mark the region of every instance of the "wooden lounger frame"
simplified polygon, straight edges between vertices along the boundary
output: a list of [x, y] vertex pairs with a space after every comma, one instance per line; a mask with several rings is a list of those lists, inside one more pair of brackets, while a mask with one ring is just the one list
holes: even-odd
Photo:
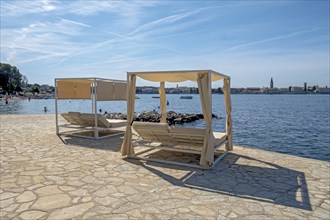
[[[201, 150], [203, 145], [205, 135], [202, 134], [206, 129], [192, 128], [171, 128], [165, 123], [134, 122], [132, 126], [136, 132], [139, 138], [143, 143], [140, 142], [136, 145], [137, 140], [134, 144], [136, 146], [146, 147], [149, 149], [141, 151], [128, 157], [135, 159], [165, 163], [205, 169], [210, 169], [224, 157], [228, 153], [225, 151], [219, 156], [215, 160], [211, 167], [205, 167], [198, 165], [180, 162], [158, 159], [143, 157], [142, 155], [155, 149], [185, 153], [196, 154], [200, 155], [202, 154]], [[213, 133], [217, 141], [214, 147], [213, 151], [216, 152], [227, 143], [226, 133], [214, 132]], [[152, 145], [156, 143], [157, 145]]]
[[[107, 121], [103, 115], [98, 114], [97, 117], [98, 120], [97, 127], [95, 127], [95, 119], [94, 114], [75, 112], [67, 112], [60, 114], [68, 123], [62, 125], [58, 125], [59, 127], [71, 129], [72, 130], [59, 133], [61, 135], [73, 136], [78, 137], [93, 139], [101, 139], [120, 135], [124, 134], [124, 131], [119, 130], [115, 128], [124, 127], [125, 125], [123, 120], [119, 120], [121, 125], [114, 124], [110, 122], [115, 120]], [[93, 136], [82, 135], [76, 132], [79, 131], [90, 131], [95, 132]], [[114, 131], [114, 133], [101, 136], [99, 135], [100, 131]]]

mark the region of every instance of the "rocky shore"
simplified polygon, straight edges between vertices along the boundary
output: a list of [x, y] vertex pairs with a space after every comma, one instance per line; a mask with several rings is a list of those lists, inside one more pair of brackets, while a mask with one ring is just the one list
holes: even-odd
[[[172, 124], [176, 124], [189, 123], [200, 119], [204, 119], [203, 114], [198, 114], [178, 113], [173, 111], [169, 111], [168, 113], [167, 111], [167, 121], [170, 125]], [[155, 122], [160, 122], [161, 114], [156, 111], [147, 111], [149, 112], [144, 112], [140, 114], [135, 114], [134, 119], [134, 121]], [[128, 116], [124, 113], [107, 113], [106, 112], [105, 117], [109, 119], [117, 119], [126, 120]], [[217, 119], [221, 119], [222, 118], [212, 113], [212, 117]]]

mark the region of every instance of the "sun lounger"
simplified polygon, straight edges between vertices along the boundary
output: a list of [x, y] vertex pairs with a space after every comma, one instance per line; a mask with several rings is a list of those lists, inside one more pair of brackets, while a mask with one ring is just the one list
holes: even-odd
[[[121, 127], [126, 125], [127, 120], [110, 119], [106, 119], [103, 115], [99, 114], [97, 114], [97, 123], [98, 127], [107, 128]], [[85, 113], [81, 113], [80, 115], [81, 119], [85, 122], [85, 126], [94, 127], [95, 127], [95, 114]]]
[[[143, 146], [151, 148], [180, 152], [186, 153], [201, 154], [205, 136], [205, 129], [193, 128], [186, 128], [178, 127], [174, 128], [170, 127], [165, 123], [134, 122], [132, 125], [133, 128], [141, 139], [147, 143]], [[214, 152], [218, 150], [220, 147], [225, 145], [227, 141], [226, 137], [226, 133], [213, 132], [214, 138], [215, 136]], [[138, 144], [141, 145], [141, 143]]]
[[[97, 114], [97, 128], [95, 125], [95, 114], [86, 113], [74, 112], [66, 112], [68, 113], [63, 113], [61, 114], [64, 119], [69, 123], [61, 126], [62, 127], [79, 129], [82, 130], [86, 130], [95, 131], [95, 133], [94, 138], [98, 139], [98, 132], [101, 131], [109, 131], [114, 130], [115, 132], [114, 128], [117, 128], [122, 127], [126, 125], [126, 120], [124, 120], [106, 119], [103, 115], [99, 114]], [[112, 136], [114, 135], [110, 134], [102, 137], [107, 137]], [[116, 132], [116, 136], [120, 133]], [[121, 135], [124, 132], [120, 132]], [[85, 137], [85, 134], [84, 136], [81, 137]]]
[[161, 143], [165, 145], [173, 145], [176, 143], [173, 139], [169, 134], [170, 127], [165, 123], [159, 123], [139, 122], [134, 122], [132, 126], [133, 126], [133, 128], [144, 141], [151, 142], [156, 142]]
[[[203, 146], [205, 135], [205, 129], [193, 128], [176, 127], [174, 128], [170, 128], [169, 133], [176, 143], [194, 146]], [[213, 134], [215, 138], [215, 148], [226, 141], [226, 133], [214, 132], [213, 133]]]
[[85, 123], [84, 122], [80, 117], [80, 112], [64, 112], [66, 113], [62, 113], [61, 116], [68, 122], [72, 125], [81, 126], [83, 127]]

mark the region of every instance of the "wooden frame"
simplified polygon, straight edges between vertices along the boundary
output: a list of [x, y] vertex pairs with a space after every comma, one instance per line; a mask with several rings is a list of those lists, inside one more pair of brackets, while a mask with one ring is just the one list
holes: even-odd
[[[122, 84], [124, 83], [127, 84], [127, 81], [121, 80], [108, 79], [92, 77], [93, 78], [57, 78], [54, 80], [55, 90], [55, 110], [56, 130], [56, 134], [59, 135], [63, 134], [64, 135], [68, 135], [80, 137], [98, 139], [112, 136], [114, 135], [111, 135], [99, 137], [99, 131], [104, 130], [104, 129], [99, 128], [98, 124], [97, 105], [97, 99], [98, 101], [97, 92], [97, 82], [117, 83]], [[76, 82], [88, 84], [90, 85], [90, 97], [86, 99], [90, 99], [92, 103], [92, 112], [94, 115], [95, 125], [92, 127], [71, 126], [67, 124], [65, 125], [59, 125], [58, 118], [58, 100], [65, 99], [78, 99], [80, 98], [68, 97], [62, 98], [58, 97], [59, 90], [58, 89], [58, 82]], [[94, 136], [90, 137], [82, 135], [78, 135], [74, 134], [71, 132], [60, 132], [60, 127], [71, 128], [77, 130], [83, 130], [94, 131]], [[113, 90], [113, 95], [113, 99], [115, 95]], [[118, 100], [120, 99], [116, 99], [114, 100]]]
[[[166, 114], [165, 82], [176, 83], [186, 81], [192, 81], [197, 82], [203, 113], [205, 124], [206, 125], [205, 129], [204, 140], [202, 146], [201, 155], [199, 163], [200, 166], [210, 168], [215, 163], [214, 156], [215, 156], [213, 147], [215, 143], [212, 126], [212, 82], [220, 80], [223, 80], [223, 91], [226, 110], [226, 141], [224, 144], [227, 151], [233, 151], [232, 133], [231, 110], [230, 87], [230, 77], [212, 70], [176, 70], [172, 71], [160, 71], [138, 72], [127, 72], [128, 86], [127, 93], [130, 95], [127, 103], [127, 118], [128, 122], [126, 127], [126, 131], [121, 148], [122, 157], [133, 157], [136, 155], [132, 139], [133, 130], [132, 125], [134, 121], [133, 117], [135, 105], [135, 100], [131, 97], [135, 97], [136, 85], [136, 80], [138, 77], [148, 81], [160, 83], [159, 89], [160, 103], [160, 108], [162, 116]], [[160, 118], [162, 123], [166, 122], [164, 117]], [[218, 162], [218, 157], [215, 161]]]
[[[206, 129], [190, 128], [170, 128], [169, 126], [167, 131], [166, 127], [167, 123], [154, 123], [138, 122], [134, 122], [132, 125], [137, 134], [145, 144], [141, 143], [135, 145], [136, 141], [134, 143], [134, 147], [146, 147], [149, 149], [138, 152], [128, 157], [130, 158], [148, 161], [158, 162], [184, 166], [205, 169], [211, 168], [223, 158], [227, 153], [226, 151], [224, 152], [214, 160], [214, 162], [211, 167], [203, 167], [203, 166], [186, 163], [150, 158], [139, 156], [145, 153], [156, 149], [161, 150], [177, 152], [193, 154], [202, 155], [202, 148], [204, 137], [202, 133]], [[216, 144], [213, 149], [215, 154], [219, 149], [227, 144], [226, 134], [217, 132], [213, 132], [219, 136], [223, 136], [219, 139], [219, 143]], [[181, 131], [178, 133], [175, 131], [177, 130]], [[183, 140], [187, 140], [187, 142], [181, 141]], [[189, 133], [184, 133], [185, 130]], [[152, 145], [153, 143], [159, 145]], [[148, 126], [150, 127], [148, 130]]]

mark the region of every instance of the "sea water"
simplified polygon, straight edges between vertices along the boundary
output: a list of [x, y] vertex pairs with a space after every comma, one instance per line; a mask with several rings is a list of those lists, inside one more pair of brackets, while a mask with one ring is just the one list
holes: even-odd
[[[284, 153], [327, 161], [330, 161], [330, 95], [244, 95], [231, 95], [232, 103], [233, 136], [234, 144]], [[4, 100], [0, 102], [0, 114], [55, 114], [55, 99], [47, 99], [23, 100], [11, 99], [7, 105]], [[166, 111], [173, 111], [181, 113], [202, 113], [199, 95], [192, 95], [193, 99], [180, 99], [181, 95], [171, 94], [166, 95], [169, 104]], [[225, 132], [225, 120], [226, 116], [223, 95], [216, 94], [212, 95], [213, 113], [220, 117], [213, 119], [213, 130], [218, 131]], [[92, 102], [89, 100], [67, 100], [58, 102], [59, 112], [71, 111], [92, 112]], [[135, 99], [135, 111], [138, 113], [154, 110], [159, 111], [159, 99], [152, 98], [152, 94], [138, 94], [139, 99]], [[126, 113], [126, 102], [122, 101], [107, 101], [97, 103], [98, 112], [103, 113], [119, 112]], [[193, 122], [177, 126], [196, 127], [205, 127], [204, 120], [200, 120]], [[44, 113], [44, 106], [48, 111]]]

